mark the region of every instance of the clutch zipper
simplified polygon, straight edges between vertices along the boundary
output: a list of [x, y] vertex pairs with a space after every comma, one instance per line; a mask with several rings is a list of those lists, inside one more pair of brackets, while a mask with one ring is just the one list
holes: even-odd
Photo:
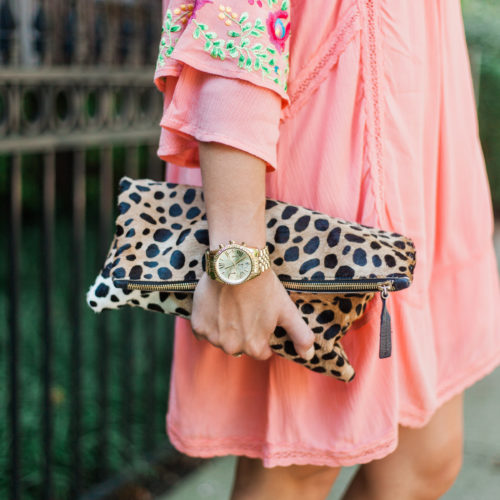
[[[280, 280], [285, 288], [290, 291], [302, 291], [323, 292], [336, 291], [340, 293], [345, 292], [380, 292], [382, 303], [380, 322], [379, 358], [386, 358], [391, 356], [392, 345], [391, 338], [391, 319], [386, 302], [390, 292], [406, 288], [410, 285], [410, 280], [406, 277], [361, 279], [349, 281], [345, 280], [327, 280], [320, 282], [296, 280]], [[166, 283], [116, 280], [115, 284], [129, 290], [171, 292], [183, 292], [194, 291], [199, 280], [188, 281], [181, 281]]]

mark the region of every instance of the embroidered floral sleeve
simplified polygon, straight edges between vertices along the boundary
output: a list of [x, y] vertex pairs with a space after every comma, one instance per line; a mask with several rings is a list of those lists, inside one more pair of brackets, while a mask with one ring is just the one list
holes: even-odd
[[240, 78], [275, 91], [288, 102], [287, 86], [289, 67], [290, 13], [289, 0], [198, 0], [188, 4], [177, 0], [170, 0], [165, 11], [155, 75], [155, 83], [161, 91], [165, 85], [164, 78], [169, 75], [178, 76], [183, 63], [205, 72], [227, 77]]

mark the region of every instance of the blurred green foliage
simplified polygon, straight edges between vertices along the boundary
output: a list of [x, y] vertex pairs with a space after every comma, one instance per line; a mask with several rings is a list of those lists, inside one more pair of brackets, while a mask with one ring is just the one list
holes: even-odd
[[496, 0], [463, 0], [462, 4], [467, 41], [473, 65], [477, 65], [475, 76], [476, 94], [478, 98], [478, 107], [480, 135], [488, 172], [494, 205], [497, 211], [500, 211], [500, 98], [500, 2]]

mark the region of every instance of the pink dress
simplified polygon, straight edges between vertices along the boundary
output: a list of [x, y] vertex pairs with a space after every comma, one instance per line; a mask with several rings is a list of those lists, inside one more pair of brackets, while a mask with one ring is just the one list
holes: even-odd
[[191, 333], [189, 320], [176, 318], [175, 345], [166, 429], [174, 446], [188, 455], [207, 457], [231, 454], [262, 458], [264, 466], [299, 464], [346, 466], [370, 461], [390, 454], [398, 444], [398, 426], [423, 427], [439, 406], [492, 371], [500, 362], [500, 288], [492, 240], [493, 218], [489, 188], [479, 139], [476, 113], [459, 0], [412, 1], [382, 0], [198, 0], [194, 5], [167, 0], [155, 82], [165, 96], [158, 155], [168, 162], [167, 180], [201, 186], [196, 140], [223, 142], [264, 159], [267, 166], [267, 195], [337, 216], [409, 235], [417, 246], [417, 264], [411, 288], [392, 294], [388, 303], [393, 325], [393, 356], [378, 359], [379, 297], [373, 300], [365, 322], [347, 333], [342, 343], [358, 375], [348, 384], [308, 370], [276, 355], [265, 361], [232, 357], [205, 341], [199, 343]]

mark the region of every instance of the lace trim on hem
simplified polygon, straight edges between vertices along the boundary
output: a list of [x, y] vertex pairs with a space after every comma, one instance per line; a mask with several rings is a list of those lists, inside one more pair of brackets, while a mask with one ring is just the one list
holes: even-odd
[[[366, 446], [355, 451], [356, 452], [312, 449], [290, 449], [291, 444], [270, 444], [254, 437], [240, 437], [216, 439], [204, 438], [184, 439], [167, 417], [167, 432], [172, 443], [178, 449], [187, 454], [194, 454], [195, 456], [236, 455], [246, 452], [255, 452], [256, 456], [273, 464], [282, 459], [292, 458], [302, 460], [307, 459], [307, 463], [315, 463], [319, 462], [332, 465], [332, 460], [336, 465], [352, 465], [358, 463], [363, 463], [386, 455], [392, 451], [397, 443], [397, 432], [391, 431], [387, 438], [375, 445]], [[338, 463], [334, 460], [343, 461]]]

